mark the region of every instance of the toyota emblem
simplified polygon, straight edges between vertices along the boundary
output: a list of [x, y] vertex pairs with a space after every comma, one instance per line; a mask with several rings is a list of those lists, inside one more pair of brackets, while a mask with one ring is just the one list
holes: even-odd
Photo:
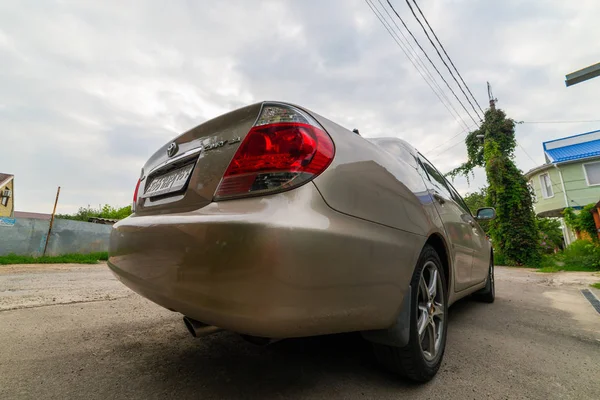
[[178, 151], [178, 147], [177, 143], [173, 142], [168, 146], [167, 150], [167, 154], [169, 157], [173, 157]]

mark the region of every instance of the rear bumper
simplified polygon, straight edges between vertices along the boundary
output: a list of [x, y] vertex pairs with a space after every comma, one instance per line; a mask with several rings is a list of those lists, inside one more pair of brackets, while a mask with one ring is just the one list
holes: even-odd
[[214, 203], [194, 212], [152, 216], [132, 216], [115, 225], [111, 234], [109, 267], [125, 285], [156, 303], [208, 324], [245, 334], [276, 338], [295, 337], [386, 328], [394, 322], [409, 284], [416, 258], [425, 238], [338, 213], [327, 206], [314, 185], [310, 183], [291, 191], [272, 196]]

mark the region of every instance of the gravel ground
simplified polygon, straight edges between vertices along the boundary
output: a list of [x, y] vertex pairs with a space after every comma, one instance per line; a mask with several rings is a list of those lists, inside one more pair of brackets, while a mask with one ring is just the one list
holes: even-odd
[[238, 399], [304, 398], [309, 399], [413, 399], [600, 399], [600, 316], [580, 293], [580, 289], [600, 280], [600, 276], [584, 273], [542, 274], [523, 269], [497, 267], [497, 301], [491, 305], [464, 299], [451, 308], [447, 350], [439, 375], [428, 385], [414, 385], [395, 378], [379, 368], [372, 357], [369, 345], [356, 334], [337, 335], [281, 341], [266, 347], [257, 347], [245, 342], [233, 333], [223, 332], [201, 339], [193, 339], [184, 328], [180, 315], [161, 308], [131, 292], [114, 279], [105, 266], [46, 265], [42, 266], [0, 266], [0, 399], [63, 399], [74, 398], [97, 399], [167, 399], [171, 398]]

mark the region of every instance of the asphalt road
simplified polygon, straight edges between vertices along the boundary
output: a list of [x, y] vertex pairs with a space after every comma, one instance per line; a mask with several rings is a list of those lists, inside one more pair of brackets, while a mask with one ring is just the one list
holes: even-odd
[[183, 326], [180, 315], [160, 308], [125, 288], [102, 266], [0, 266], [0, 398], [87, 399], [188, 399], [279, 399], [398, 399], [600, 399], [600, 316], [578, 290], [599, 279], [588, 274], [542, 274], [520, 269], [497, 268], [497, 301], [491, 305], [478, 303], [467, 298], [451, 308], [448, 341], [444, 362], [437, 377], [429, 384], [418, 386], [395, 378], [379, 368], [371, 356], [369, 345], [356, 334], [339, 335], [282, 341], [266, 347], [255, 347], [232, 333], [223, 332], [201, 339], [193, 339]]

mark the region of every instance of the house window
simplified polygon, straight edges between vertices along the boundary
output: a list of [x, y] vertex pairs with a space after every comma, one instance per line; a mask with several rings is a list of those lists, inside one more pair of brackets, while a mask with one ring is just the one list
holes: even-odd
[[6, 207], [8, 203], [8, 197], [1, 197], [0, 203], [1, 201], [2, 206], [5, 206]]
[[600, 185], [600, 162], [591, 163], [583, 164], [584, 171], [586, 178], [587, 186]]
[[550, 198], [554, 196], [551, 179], [548, 173], [545, 173], [540, 175], [540, 181], [542, 192], [543, 197], [546, 198]]

